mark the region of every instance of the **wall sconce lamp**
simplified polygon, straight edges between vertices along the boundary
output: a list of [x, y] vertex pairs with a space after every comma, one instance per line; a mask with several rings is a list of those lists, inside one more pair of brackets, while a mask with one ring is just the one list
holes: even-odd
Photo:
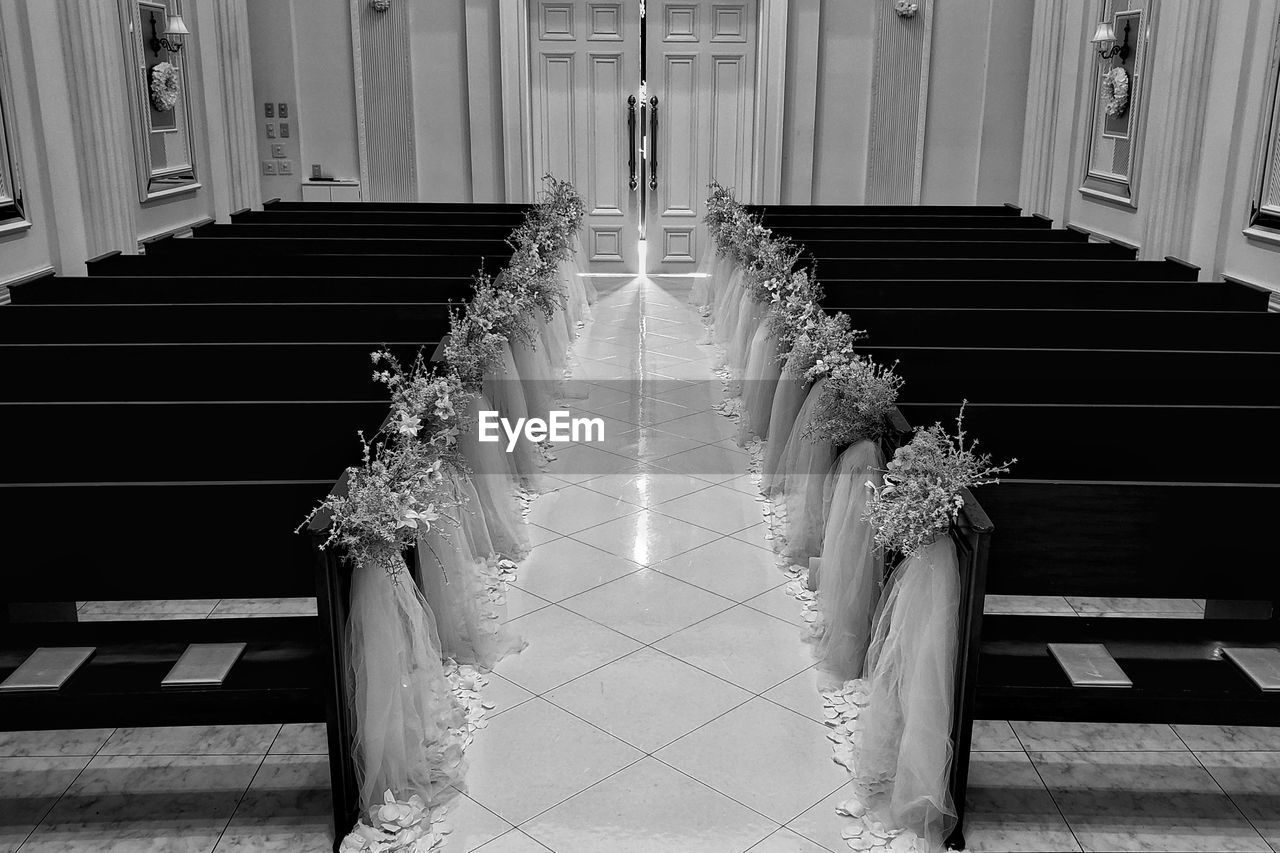
[[158, 34], [155, 14], [154, 10], [150, 16], [152, 35], [149, 44], [152, 52], [158, 54], [162, 49], [175, 54], [181, 51], [183, 44], [182, 38], [191, 35], [180, 14], [172, 14], [168, 15], [163, 31]]
[[1103, 21], [1098, 24], [1093, 37], [1091, 43], [1097, 46], [1099, 57], [1105, 61], [1119, 55], [1122, 62], [1128, 58], [1130, 51], [1129, 43], [1130, 27], [1130, 21], [1126, 21], [1124, 29], [1124, 38], [1122, 44], [1114, 44], [1117, 40], [1113, 24], [1108, 21]]

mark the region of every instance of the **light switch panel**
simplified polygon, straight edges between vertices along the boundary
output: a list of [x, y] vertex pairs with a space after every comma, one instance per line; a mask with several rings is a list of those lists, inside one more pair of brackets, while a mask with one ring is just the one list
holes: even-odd
[[292, 161], [287, 159], [278, 160], [278, 175], [293, 175]]
[[273, 158], [283, 158], [286, 156], [284, 143], [273, 143], [271, 146], [271, 154]]
[[276, 138], [276, 127], [274, 123], [269, 122], [265, 124], [266, 131], [266, 135], [268, 139], [272, 139]]
[[280, 125], [280, 134], [279, 134], [281, 138], [290, 138], [290, 127], [288, 122], [281, 122]]
[[276, 160], [264, 160], [261, 162], [262, 174], [265, 176], [273, 176], [277, 174]]
[[272, 102], [264, 102], [264, 116], [267, 118], [275, 118], [275, 104]]
[[283, 119], [288, 117], [288, 104], [285, 102], [279, 102], [278, 104], [277, 113], [279, 118]]

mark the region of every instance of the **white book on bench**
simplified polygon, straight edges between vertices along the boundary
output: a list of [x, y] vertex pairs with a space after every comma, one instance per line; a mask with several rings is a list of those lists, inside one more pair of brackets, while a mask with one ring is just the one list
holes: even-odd
[[1263, 692], [1280, 692], [1280, 649], [1267, 647], [1261, 648], [1238, 648], [1224, 647], [1223, 654], [1244, 672]]
[[55, 691], [60, 689], [65, 683], [95, 652], [95, 647], [39, 647], [0, 685], [2, 691]]
[[219, 643], [215, 644], [190, 644], [161, 683], [163, 687], [211, 686], [220, 686], [245, 650], [246, 643]]
[[1102, 687], [1131, 688], [1133, 684], [1103, 644], [1083, 644], [1049, 643], [1048, 649], [1075, 687]]

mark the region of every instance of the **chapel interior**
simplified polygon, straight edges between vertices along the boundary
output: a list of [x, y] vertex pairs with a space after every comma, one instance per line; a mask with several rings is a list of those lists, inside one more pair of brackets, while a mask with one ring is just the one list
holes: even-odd
[[0, 0], [0, 737], [0, 852], [685, 853], [1280, 851], [1280, 460], [1270, 443], [1280, 427], [1280, 0]]

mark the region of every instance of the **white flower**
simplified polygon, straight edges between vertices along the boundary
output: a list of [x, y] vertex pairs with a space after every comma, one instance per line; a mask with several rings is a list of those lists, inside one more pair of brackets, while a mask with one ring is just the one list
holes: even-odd
[[421, 429], [422, 423], [421, 418], [406, 411], [402, 410], [397, 413], [399, 420], [395, 425], [397, 433], [411, 438], [416, 436]]

